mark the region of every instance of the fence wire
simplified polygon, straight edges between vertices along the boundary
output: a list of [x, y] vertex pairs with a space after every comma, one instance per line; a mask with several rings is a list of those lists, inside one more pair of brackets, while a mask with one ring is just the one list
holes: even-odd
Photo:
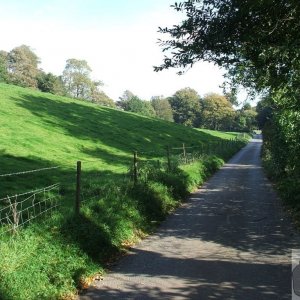
[[59, 198], [59, 184], [55, 184], [32, 192], [32, 194], [28, 196], [29, 193], [25, 193], [12, 196], [7, 196], [5, 201], [1, 201], [0, 212], [0, 236], [6, 233], [11, 232], [15, 233], [19, 227], [23, 226], [28, 223], [32, 220], [40, 216], [53, 211], [55, 209], [60, 205]]
[[52, 167], [36, 169], [32, 170], [22, 171], [13, 173], [1, 174], [0, 173], [0, 177], [7, 177], [21, 175], [33, 173], [45, 171], [50, 170], [57, 169], [60, 167], [58, 166], [54, 167]]

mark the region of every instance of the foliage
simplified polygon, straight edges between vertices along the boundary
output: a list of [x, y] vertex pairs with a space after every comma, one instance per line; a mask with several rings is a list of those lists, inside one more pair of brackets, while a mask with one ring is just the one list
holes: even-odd
[[259, 129], [263, 129], [266, 123], [271, 120], [272, 116], [272, 112], [273, 110], [272, 105], [272, 101], [270, 97], [264, 97], [262, 100], [257, 103], [256, 110], [257, 114], [256, 118], [258, 126]]
[[227, 69], [231, 78], [235, 82], [261, 90], [269, 87], [278, 88], [288, 85], [288, 90], [299, 89], [298, 83], [299, 67], [299, 52], [298, 42], [300, 38], [299, 24], [300, 8], [299, 2], [294, 0], [282, 1], [257, 1], [226, 1], [216, 0], [208, 1], [190, 0], [173, 4], [174, 9], [186, 14], [186, 18], [182, 23], [171, 28], [160, 29], [161, 33], [169, 34], [172, 38], [162, 42], [163, 50], [171, 52], [171, 57], [165, 57], [163, 65], [155, 68], [157, 70], [173, 67], [185, 67], [191, 65], [195, 62], [201, 60], [211, 61]]
[[120, 101], [118, 101], [117, 105], [126, 111], [137, 113], [141, 115], [152, 117], [155, 116], [155, 112], [150, 102], [141, 100], [140, 98], [134, 95], [129, 91], [125, 91], [122, 97], [120, 97]]
[[8, 61], [7, 59], [8, 53], [2, 50], [0, 52], [0, 82], [7, 82], [8, 76], [8, 65], [7, 67]]
[[178, 90], [172, 97], [168, 98], [168, 100], [172, 108], [173, 112], [174, 122], [181, 124], [188, 126], [198, 127], [199, 123], [199, 119], [201, 108], [200, 102], [200, 98], [197, 92], [190, 88], [183, 88], [185, 89]]
[[85, 99], [89, 99], [90, 97], [91, 88], [93, 84], [92, 80], [90, 79], [91, 69], [88, 64], [85, 60], [72, 59], [68, 59], [65, 68], [63, 72], [63, 76], [62, 78], [67, 92], [71, 97]]
[[205, 95], [201, 102], [203, 107], [201, 115], [202, 117], [202, 123], [203, 127], [210, 129], [217, 130], [231, 130], [234, 116], [234, 111], [231, 104], [226, 97], [213, 93]]
[[40, 70], [37, 76], [37, 88], [43, 92], [46, 92], [58, 95], [65, 95], [66, 93], [62, 80], [62, 78], [51, 73], [45, 73], [44, 71]]
[[93, 87], [91, 93], [91, 102], [98, 104], [102, 106], [111, 107], [113, 108], [116, 107], [116, 106], [113, 100], [102, 91], [97, 88], [98, 87]]
[[24, 87], [30, 87], [37, 88], [37, 82], [36, 77], [38, 73], [38, 69], [39, 59], [36, 55], [30, 48], [31, 47], [24, 45], [16, 47], [9, 52], [7, 56], [8, 80], [10, 83]]
[[237, 111], [236, 112], [234, 130], [242, 132], [251, 132], [257, 128], [257, 114], [256, 110], [252, 108], [250, 104], [246, 103], [242, 108]]
[[276, 181], [284, 199], [289, 203], [300, 208], [300, 197], [299, 199], [300, 191], [300, 162], [298, 158], [300, 151], [300, 127], [299, 122], [300, 116], [300, 112], [289, 109], [279, 112], [273, 111], [272, 116], [264, 125], [263, 131], [264, 137], [263, 157], [264, 165], [266, 168], [270, 177]]
[[125, 102], [129, 100], [134, 96], [135, 96], [131, 91], [127, 90], [126, 89], [121, 97], [119, 97], [119, 98], [122, 104], [122, 102]]
[[172, 122], [174, 121], [173, 116], [173, 114], [171, 106], [168, 100], [168, 99], [162, 97], [156, 96], [151, 98], [151, 104], [153, 107], [155, 112], [155, 116], [161, 119]]

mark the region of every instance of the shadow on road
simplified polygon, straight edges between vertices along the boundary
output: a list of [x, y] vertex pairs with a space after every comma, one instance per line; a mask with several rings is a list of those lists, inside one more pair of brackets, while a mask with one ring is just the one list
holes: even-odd
[[163, 223], [159, 231], [134, 249], [114, 269], [102, 283], [97, 284], [97, 289], [92, 289], [81, 299], [252, 299], [291, 299], [291, 248], [299, 248], [299, 239], [281, 207], [280, 202], [263, 172], [259, 156], [261, 140], [254, 140], [228, 163], [197, 192], [192, 195], [189, 202], [179, 209]]
[[[290, 294], [282, 290], [278, 282], [274, 282], [274, 278], [267, 275], [270, 274], [280, 274], [281, 276], [277, 278], [288, 285], [290, 282], [289, 276], [290, 268], [287, 264], [284, 268], [279, 264], [244, 263], [236, 261], [226, 261], [203, 259], [188, 259], [184, 258], [180, 259], [169, 258], [154, 252], [139, 250], [134, 250], [134, 256], [138, 255], [143, 256], [144, 260], [154, 263], [159, 260], [160, 264], [159, 268], [156, 266], [152, 268], [148, 266], [140, 275], [144, 275], [149, 278], [150, 284], [141, 284], [131, 279], [137, 277], [135, 266], [131, 271], [130, 266], [126, 271], [126, 279], [121, 286], [104, 288], [101, 292], [101, 297], [97, 295], [97, 291], [90, 290], [89, 296], [81, 299], [290, 299]], [[172, 286], [164, 286], [163, 282], [170, 280], [174, 285]], [[220, 268], [227, 271], [225, 273], [219, 273]], [[176, 278], [181, 278], [181, 283], [176, 282]], [[260, 276], [265, 276], [263, 283]], [[185, 281], [188, 285], [183, 285]]]

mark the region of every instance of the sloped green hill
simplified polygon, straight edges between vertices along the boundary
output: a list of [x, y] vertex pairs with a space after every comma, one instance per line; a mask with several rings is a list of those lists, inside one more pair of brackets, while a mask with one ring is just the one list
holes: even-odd
[[[85, 170], [96, 170], [108, 171], [112, 174], [126, 170], [132, 161], [132, 154], [134, 150], [145, 153], [146, 157], [153, 159], [164, 158], [166, 154], [166, 147], [181, 147], [183, 142], [188, 146], [203, 145], [224, 138], [233, 138], [235, 134], [216, 133], [197, 130], [157, 119], [144, 117], [138, 115], [104, 107], [100, 107], [90, 103], [4, 84], [0, 84], [0, 174], [16, 172], [54, 166], [59, 166], [61, 170], [30, 175], [10, 178], [7, 183], [5, 177], [0, 184], [1, 189], [0, 197], [15, 193], [20, 193], [30, 189], [39, 188], [57, 181], [62, 182], [66, 185], [74, 183], [74, 176], [76, 160], [93, 161], [82, 165]], [[7, 184], [3, 186], [3, 182]]]

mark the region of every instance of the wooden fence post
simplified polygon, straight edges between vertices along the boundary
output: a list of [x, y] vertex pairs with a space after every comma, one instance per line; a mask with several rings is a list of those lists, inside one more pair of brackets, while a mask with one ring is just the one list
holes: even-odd
[[76, 195], [75, 208], [75, 212], [78, 216], [80, 212], [80, 204], [81, 198], [80, 200], [81, 188], [81, 161], [77, 161], [77, 168], [76, 185]]
[[138, 166], [137, 161], [137, 151], [134, 151], [134, 155], [133, 168], [133, 174], [134, 184], [136, 184], [138, 180], [138, 169], [137, 171]]
[[167, 146], [167, 157], [168, 171], [169, 173], [171, 171], [171, 167], [170, 152], [170, 148], [171, 147]]

